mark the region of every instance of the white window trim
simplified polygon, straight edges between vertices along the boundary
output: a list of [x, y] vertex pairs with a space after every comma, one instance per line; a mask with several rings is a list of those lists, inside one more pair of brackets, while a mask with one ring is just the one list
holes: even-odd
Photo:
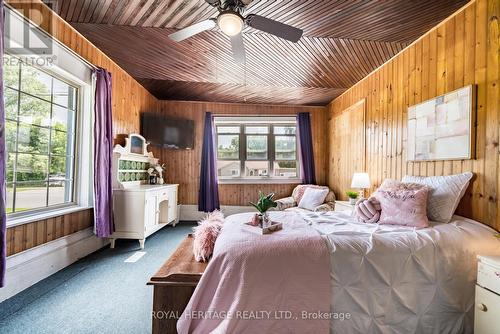
[[[218, 183], [222, 185], [227, 184], [296, 184], [302, 184], [300, 162], [300, 154], [298, 132], [297, 133], [296, 137], [297, 149], [296, 156], [298, 175], [296, 178], [277, 177], [270, 176], [266, 177], [218, 177]], [[221, 125], [225, 125], [246, 124], [250, 125], [269, 124], [289, 124], [294, 123], [296, 126], [298, 131], [298, 126], [296, 120], [296, 116], [271, 116], [268, 115], [264, 116], [214, 116], [214, 126]], [[270, 156], [268, 160], [261, 160], [264, 161], [268, 161], [271, 166], [273, 162]], [[267, 136], [275, 136], [271, 133], [268, 133]], [[215, 127], [215, 135], [217, 136], [217, 130]], [[268, 155], [271, 150], [268, 146]], [[215, 152], [217, 162], [217, 152]], [[237, 135], [246, 135], [241, 133]], [[238, 161], [241, 161], [241, 155]]]
[[[74, 194], [73, 203], [64, 204], [45, 208], [39, 208], [7, 216], [6, 226], [11, 227], [59, 216], [88, 209], [93, 207], [93, 166], [92, 162], [93, 148], [93, 116], [92, 107], [94, 103], [95, 78], [92, 74], [92, 66], [77, 54], [41, 29], [33, 27], [39, 30], [54, 42], [54, 52], [57, 60], [48, 68], [41, 68], [49, 73], [64, 78], [78, 86], [79, 93], [75, 132], [74, 165]], [[16, 11], [6, 6], [6, 15], [11, 15], [13, 24], [21, 24], [27, 20]]]
[[23, 212], [15, 213], [7, 215], [7, 227], [15, 226], [46, 219], [79, 211], [91, 208], [93, 207], [93, 183], [92, 152], [93, 142], [92, 129], [93, 119], [92, 114], [94, 79], [90, 84], [82, 82], [61, 69], [54, 66], [51, 71], [58, 75], [69, 79], [73, 82], [78, 85], [79, 93], [79, 104], [77, 110], [75, 134], [73, 189], [73, 203], [64, 204], [41, 208], [37, 208]]

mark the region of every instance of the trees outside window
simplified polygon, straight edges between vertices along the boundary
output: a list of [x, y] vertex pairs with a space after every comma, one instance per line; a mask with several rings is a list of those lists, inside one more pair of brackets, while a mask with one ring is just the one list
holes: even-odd
[[4, 88], [6, 117], [5, 121], [7, 154], [7, 213], [14, 213], [58, 205], [62, 205], [73, 202], [75, 124], [76, 120], [78, 88], [57, 77], [30, 66], [18, 62], [15, 58], [7, 56], [9, 61], [4, 62]]

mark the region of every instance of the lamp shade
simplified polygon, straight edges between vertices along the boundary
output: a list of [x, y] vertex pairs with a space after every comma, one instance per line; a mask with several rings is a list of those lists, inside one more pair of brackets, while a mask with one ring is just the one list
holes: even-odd
[[371, 184], [368, 173], [354, 173], [351, 184], [351, 188], [360, 189], [366, 189], [371, 187]]

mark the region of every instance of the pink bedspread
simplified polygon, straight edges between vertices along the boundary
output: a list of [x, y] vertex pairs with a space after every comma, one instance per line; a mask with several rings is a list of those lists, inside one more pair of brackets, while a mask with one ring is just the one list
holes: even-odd
[[243, 224], [250, 220], [251, 214], [238, 214], [227, 218], [222, 231], [216, 242], [214, 254], [189, 303], [178, 322], [177, 327], [179, 333], [328, 333], [331, 296], [330, 277], [330, 258], [327, 244], [320, 234], [293, 213], [279, 212], [271, 212], [274, 221], [284, 222], [283, 230], [267, 235], [259, 235], [255, 228]]

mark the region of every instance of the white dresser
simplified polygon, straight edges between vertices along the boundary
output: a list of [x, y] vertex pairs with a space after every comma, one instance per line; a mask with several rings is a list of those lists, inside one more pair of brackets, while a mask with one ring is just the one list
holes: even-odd
[[474, 334], [496, 334], [500, 333], [500, 256], [478, 256], [478, 271], [475, 301], [475, 319]]
[[138, 239], [142, 250], [144, 247], [145, 239], [150, 235], [169, 224], [175, 225], [178, 221], [178, 184], [158, 184], [150, 185], [148, 170], [154, 170], [154, 166], [158, 166], [158, 159], [154, 158], [153, 154], [147, 151], [148, 144], [144, 138], [138, 134], [130, 134], [126, 140], [125, 146], [116, 145], [113, 152], [112, 172], [113, 176], [113, 210], [115, 230], [111, 236], [111, 248], [114, 248], [116, 239]]
[[115, 231], [111, 236], [111, 247], [113, 248], [116, 239], [138, 239], [142, 250], [146, 238], [168, 224], [175, 226], [178, 221], [178, 207], [177, 203], [178, 193], [178, 184], [165, 184], [163, 185], [143, 185], [122, 189], [116, 189], [113, 191]]

